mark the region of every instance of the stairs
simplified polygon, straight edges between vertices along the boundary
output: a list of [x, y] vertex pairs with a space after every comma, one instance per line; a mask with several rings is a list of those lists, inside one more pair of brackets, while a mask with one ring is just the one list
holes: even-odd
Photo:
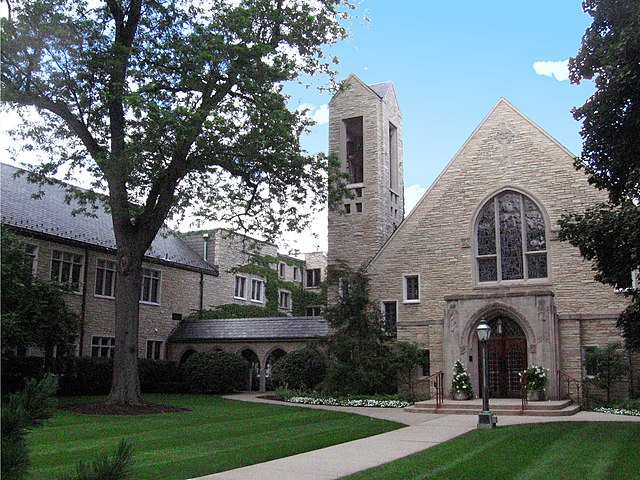
[[[491, 413], [495, 415], [511, 415], [518, 416], [522, 415], [533, 416], [568, 416], [576, 414], [581, 408], [577, 405], [573, 404], [571, 400], [547, 401], [530, 401], [522, 410], [522, 404], [520, 399], [490, 399], [489, 405]], [[437, 408], [435, 399], [426, 401], [418, 402], [412, 406], [405, 408], [405, 411], [419, 413], [454, 414], [461, 414], [478, 415], [482, 410], [482, 399], [478, 399], [462, 401], [458, 401], [447, 399]]]

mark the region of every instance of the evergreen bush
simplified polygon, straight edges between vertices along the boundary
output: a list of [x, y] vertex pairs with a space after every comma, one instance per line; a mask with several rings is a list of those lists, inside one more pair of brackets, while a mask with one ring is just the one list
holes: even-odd
[[316, 350], [311, 348], [305, 348], [288, 353], [274, 363], [272, 373], [272, 381], [275, 387], [281, 386], [293, 389], [307, 390], [315, 388], [324, 378], [326, 371], [326, 363], [322, 354]]
[[250, 365], [240, 355], [220, 350], [206, 353], [195, 353], [184, 363], [185, 379], [193, 393], [216, 394], [230, 393], [236, 390], [245, 390], [248, 380]]
[[140, 359], [139, 362], [141, 389], [142, 393], [184, 393], [188, 392], [188, 387], [185, 380], [183, 367], [174, 362], [165, 360], [156, 360]]

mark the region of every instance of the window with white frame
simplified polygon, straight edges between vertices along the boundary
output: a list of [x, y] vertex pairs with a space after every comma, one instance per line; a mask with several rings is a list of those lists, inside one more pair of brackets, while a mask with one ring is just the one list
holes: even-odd
[[321, 307], [319, 306], [307, 306], [305, 312], [306, 316], [314, 317], [317, 316], [321, 316]]
[[29, 263], [29, 267], [33, 276], [36, 276], [37, 272], [38, 246], [33, 244], [26, 244], [26, 253], [27, 259]]
[[112, 261], [101, 259], [97, 259], [96, 272], [95, 287], [94, 292], [96, 296], [114, 298], [116, 274], [116, 263]]
[[160, 288], [161, 272], [157, 270], [142, 268], [142, 280], [140, 301], [143, 303], [156, 304], [160, 304]]
[[308, 269], [306, 272], [306, 286], [311, 288], [320, 286], [321, 269], [317, 268], [318, 269]]
[[403, 285], [404, 301], [406, 303], [415, 303], [420, 301], [420, 284], [419, 275], [415, 274], [410, 275], [405, 275], [404, 278], [404, 287]]
[[279, 278], [284, 279], [286, 275], [286, 264], [282, 262], [281, 261], [278, 265], [278, 270]]
[[113, 358], [115, 346], [115, 337], [107, 336], [92, 336], [91, 355], [93, 357], [104, 357]]
[[263, 293], [264, 281], [256, 279], [252, 279], [251, 284], [251, 301], [263, 303]]
[[58, 250], [53, 250], [51, 264], [50, 279], [60, 284], [70, 287], [74, 292], [79, 293], [83, 274], [84, 255], [75, 253]]
[[547, 278], [547, 251], [545, 221], [542, 211], [530, 198], [518, 192], [506, 190], [496, 195], [484, 205], [478, 217], [475, 233], [476, 245], [476, 258], [477, 282], [482, 283], [487, 282], [522, 281]]
[[236, 276], [235, 278], [234, 297], [240, 299], [246, 299], [246, 285], [247, 281], [246, 277], [240, 276]]
[[147, 340], [146, 358], [152, 360], [159, 360], [163, 359], [164, 341], [158, 340]]
[[294, 266], [293, 269], [293, 279], [294, 281], [298, 281], [300, 278], [300, 268], [296, 266]]
[[279, 308], [289, 310], [291, 309], [291, 293], [287, 291], [279, 291]]

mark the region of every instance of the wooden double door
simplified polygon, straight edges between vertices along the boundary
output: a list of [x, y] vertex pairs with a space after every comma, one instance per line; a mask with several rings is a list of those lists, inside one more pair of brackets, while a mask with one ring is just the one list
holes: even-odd
[[[488, 321], [492, 329], [491, 337], [487, 343], [488, 355], [488, 382], [491, 398], [516, 398], [521, 395], [520, 386], [520, 373], [527, 368], [527, 345], [525, 336], [523, 331], [515, 321], [504, 317], [498, 317]], [[479, 368], [480, 388], [480, 396], [485, 395], [482, 391], [482, 374], [483, 370], [482, 359], [482, 346], [479, 341], [478, 350], [480, 357]]]

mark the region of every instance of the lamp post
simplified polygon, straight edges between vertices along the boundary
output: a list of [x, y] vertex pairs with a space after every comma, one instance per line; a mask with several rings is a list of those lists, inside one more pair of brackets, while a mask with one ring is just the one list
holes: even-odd
[[477, 428], [494, 428], [497, 422], [497, 418], [491, 414], [489, 407], [488, 367], [487, 343], [491, 334], [491, 327], [482, 319], [480, 323], [476, 328], [476, 332], [482, 348], [482, 389], [483, 409], [479, 416]]

